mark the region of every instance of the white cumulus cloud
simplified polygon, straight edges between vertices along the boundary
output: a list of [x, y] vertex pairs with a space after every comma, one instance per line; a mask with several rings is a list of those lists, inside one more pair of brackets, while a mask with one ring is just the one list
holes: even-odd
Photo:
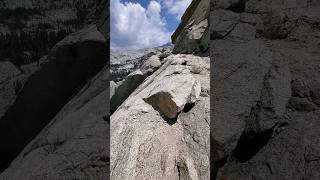
[[111, 0], [110, 4], [111, 24], [111, 48], [117, 49], [115, 48], [138, 49], [159, 46], [170, 42], [170, 37], [172, 33], [167, 31], [166, 27], [166, 23], [165, 19], [161, 17], [161, 5], [158, 1], [151, 0], [147, 8], [142, 7], [139, 3], [125, 2], [120, 1], [122, 0]]
[[185, 11], [192, 1], [193, 0], [161, 0], [162, 4], [164, 4], [164, 7], [169, 10], [168, 11], [169, 13], [175, 15], [175, 17], [179, 20], [180, 20]]

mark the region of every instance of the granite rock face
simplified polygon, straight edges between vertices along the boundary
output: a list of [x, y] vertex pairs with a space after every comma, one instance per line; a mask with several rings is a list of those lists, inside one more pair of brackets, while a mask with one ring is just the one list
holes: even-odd
[[111, 114], [118, 108], [135, 89], [149, 76], [159, 68], [162, 64], [159, 58], [160, 54], [156, 55], [153, 55], [142, 64], [141, 67], [132, 72], [128, 75], [121, 81], [116, 83], [113, 81], [111, 81], [111, 85], [112, 83], [115, 91], [110, 94], [110, 108]]
[[99, 4], [98, 5], [97, 11], [94, 13], [96, 14], [92, 16], [94, 17], [98, 17], [97, 26], [100, 32], [103, 34], [107, 41], [109, 41], [109, 29], [110, 29], [108, 8], [109, 8], [109, 3], [111, 3], [107, 0], [101, 0]]
[[111, 76], [111, 80], [115, 82], [119, 82], [126, 78], [126, 76], [143, 66], [143, 65], [150, 57], [154, 55], [158, 55], [160, 60], [160, 61], [171, 54], [172, 48], [172, 44], [168, 44], [166, 45], [154, 48], [141, 49], [137, 50], [115, 50], [111, 49], [110, 54], [110, 61], [111, 71], [110, 69]]
[[[56, 45], [47, 58], [48, 61], [43, 64], [40, 70], [28, 79], [20, 91], [11, 107], [6, 112], [1, 121], [1, 158], [6, 164], [11, 159], [17, 156], [14, 161], [1, 175], [0, 179], [32, 179], [36, 178], [53, 179], [61, 179], [67, 177], [74, 178], [79, 176], [80, 178], [93, 177], [105, 177], [107, 170], [104, 166], [96, 175], [92, 172], [102, 164], [106, 166], [107, 160], [105, 153], [107, 141], [106, 139], [100, 140], [106, 135], [107, 123], [103, 117], [108, 103], [107, 99], [101, 98], [103, 93], [107, 97], [109, 83], [108, 82], [107, 67], [92, 80], [87, 82], [105, 67], [107, 55], [107, 44], [103, 35], [98, 31], [96, 26], [92, 25], [67, 37]], [[79, 170], [79, 174], [69, 171], [70, 167], [76, 166], [77, 162], [82, 161], [85, 156], [89, 160], [85, 161], [83, 166], [87, 166], [91, 163], [99, 165], [93, 168], [88, 166], [88, 171], [92, 171], [90, 175], [86, 174], [85, 171]], [[65, 163], [68, 151], [73, 157], [69, 158], [71, 164]], [[85, 149], [89, 143], [97, 149]], [[31, 161], [37, 165], [30, 166]], [[93, 154], [89, 157], [85, 154]], [[99, 125], [99, 129], [94, 127]], [[60, 154], [58, 152], [61, 145]], [[83, 151], [79, 151], [82, 147]], [[93, 133], [92, 138], [90, 133]]]
[[[33, 63], [26, 65], [18, 67], [17, 67], [10, 62], [0, 62], [0, 100], [1, 98], [0, 107], [0, 119], [2, 119], [6, 114], [6, 113], [14, 103], [17, 97], [23, 88], [26, 82], [28, 81], [29, 77], [41, 69], [41, 65], [37, 63]], [[0, 170], [6, 167], [8, 162], [6, 162], [12, 158], [7, 154], [5, 154], [5, 155], [1, 157], [0, 166]], [[43, 62], [42, 60], [39, 61]]]
[[5, 171], [0, 175], [0, 179], [10, 179], [14, 180], [25, 179], [102, 179], [107, 179], [109, 172], [109, 161], [108, 136], [109, 132], [108, 109], [109, 103], [108, 99], [109, 91], [108, 87], [109, 85], [107, 68], [105, 68], [99, 73], [82, 88], [80, 92], [75, 95], [50, 122], [22, 151]]
[[208, 57], [199, 57], [191, 55], [172, 55], [165, 58], [164, 64], [144, 81], [110, 117], [111, 122], [110, 126], [111, 130], [111, 179], [209, 179], [209, 91], [209, 74], [210, 66]]
[[5, 114], [5, 113], [14, 102], [17, 96], [20, 92], [27, 81], [29, 77], [42, 68], [41, 67], [38, 63], [33, 63], [19, 67], [17, 67], [13, 64], [12, 63], [7, 61], [8, 62], [0, 62], [0, 90], [1, 88], [0, 95], [1, 102], [0, 105], [0, 118], [2, 118]]
[[318, 170], [320, 166], [318, 141], [319, 137], [320, 115], [318, 100], [320, 77], [319, 65], [320, 53], [319, 48], [320, 40], [319, 36], [320, 6], [316, 1], [283, 1], [269, 0], [265, 1], [251, 0], [246, 1], [238, 0], [217, 0], [210, 3], [210, 56], [213, 61], [214, 70], [211, 76], [214, 87], [211, 96], [212, 114], [211, 135], [211, 156], [213, 160], [211, 164], [211, 177], [215, 179], [305, 179], [320, 179]]
[[22, 84], [19, 77], [22, 74], [20, 70], [19, 70], [10, 62], [0, 62], [0, 87], [1, 89], [0, 94], [1, 98], [0, 111], [0, 117], [2, 117], [10, 106], [11, 106], [14, 101], [17, 94], [22, 87]]
[[209, 15], [209, 0], [193, 0], [181, 19], [181, 23], [171, 37], [174, 45], [173, 53], [179, 53], [194, 54], [198, 53], [203, 54], [209, 50], [209, 25], [208, 21]]
[[102, 1], [96, 13], [101, 14], [100, 20], [97, 24], [88, 26], [77, 32], [70, 35], [56, 45], [48, 55], [39, 60], [39, 64], [23, 66], [19, 69], [8, 63], [0, 64], [8, 71], [1, 71], [1, 81], [7, 90], [12, 94], [13, 89], [11, 81], [15, 81], [22, 75], [24, 80], [20, 88], [15, 87], [17, 94], [7, 101], [3, 109], [1, 104], [1, 111], [6, 113], [1, 119], [1, 166], [0, 179], [10, 179], [14, 180], [27, 179], [108, 179], [109, 169], [109, 126], [109, 71], [108, 44], [105, 24], [109, 23], [108, 15], [102, 13], [107, 11], [108, 6], [107, 1]]

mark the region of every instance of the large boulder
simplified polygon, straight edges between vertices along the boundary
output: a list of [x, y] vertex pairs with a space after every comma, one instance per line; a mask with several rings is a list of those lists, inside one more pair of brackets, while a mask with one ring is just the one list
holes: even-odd
[[112, 86], [114, 87], [114, 91], [113, 91], [111, 96], [110, 97], [110, 110], [112, 114], [127, 98], [144, 80], [154, 72], [162, 65], [158, 56], [160, 55], [153, 55], [144, 62], [141, 66], [141, 67], [131, 73], [124, 79], [116, 85]]
[[319, 130], [320, 108], [317, 100], [320, 80], [319, 64], [320, 54], [319, 47], [320, 41], [319, 37], [320, 7], [315, 1], [283, 1], [269, 0], [265, 1], [251, 0], [247, 1], [237, 0], [219, 0], [211, 4], [210, 21], [211, 46], [210, 53], [213, 62], [212, 81], [214, 85], [212, 91], [212, 106], [211, 143], [212, 153], [211, 172], [214, 179], [303, 179], [320, 179], [318, 170], [320, 166], [318, 141], [320, 137]]
[[190, 55], [172, 55], [164, 59], [164, 64], [144, 81], [110, 117], [111, 140], [111, 179], [202, 179], [209, 179], [209, 95], [209, 58]]
[[200, 84], [196, 80], [191, 74], [186, 73], [185, 69], [183, 68], [176, 67], [172, 73], [180, 74], [175, 76], [166, 76], [159, 82], [155, 83], [153, 88], [148, 96], [143, 99], [157, 110], [162, 113], [166, 117], [170, 119], [176, 118], [186, 105], [189, 104], [195, 103], [196, 99], [198, 99], [200, 94], [201, 88]]

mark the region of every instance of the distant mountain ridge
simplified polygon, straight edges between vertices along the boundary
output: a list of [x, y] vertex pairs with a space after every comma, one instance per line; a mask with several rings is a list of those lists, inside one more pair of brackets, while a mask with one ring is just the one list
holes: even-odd
[[[52, 26], [46, 29], [54, 30], [57, 29], [73, 28], [77, 25], [77, 21], [80, 25], [84, 21], [86, 16], [96, 9], [97, 3], [100, 1], [94, 0], [65, 0], [67, 1], [59, 0], [48, 1], [46, 0], [14, 0], [10, 1], [6, 0], [0, 4], [0, 13], [6, 15], [10, 15], [5, 19], [1, 19], [0, 22], [1, 26], [0, 31], [3, 33], [9, 33], [5, 30], [11, 30], [22, 31], [33, 30], [33, 28], [37, 28], [38, 23], [45, 23]], [[13, 29], [7, 25], [12, 21], [20, 22], [24, 27], [17, 29]], [[22, 15], [26, 16], [23, 19], [15, 17], [18, 17]]]
[[48, 52], [52, 47], [55, 44], [61, 40], [69, 34], [78, 30], [95, 19], [93, 15], [100, 0], [55, 0], [51, 1], [43, 0], [5, 0], [0, 3], [0, 61], [10, 61], [17, 65], [26, 64], [37, 60]]

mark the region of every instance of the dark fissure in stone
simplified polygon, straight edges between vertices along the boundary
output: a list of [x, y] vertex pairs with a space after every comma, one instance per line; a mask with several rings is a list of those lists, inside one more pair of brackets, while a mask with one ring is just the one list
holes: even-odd
[[183, 112], [186, 113], [190, 111], [195, 105], [195, 103], [187, 103], [184, 107]]
[[269, 141], [273, 134], [273, 128], [260, 132], [253, 132], [255, 131], [244, 132], [241, 136], [236, 147], [233, 152], [233, 156], [241, 163], [245, 162], [249, 160], [261, 150], [268, 142]]

